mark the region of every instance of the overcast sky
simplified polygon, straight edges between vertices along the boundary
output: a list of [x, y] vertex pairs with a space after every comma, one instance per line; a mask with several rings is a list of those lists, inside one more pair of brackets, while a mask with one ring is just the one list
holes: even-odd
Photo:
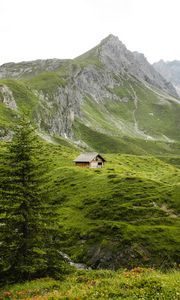
[[51, 58], [73, 58], [85, 52], [99, 43], [104, 38], [111, 33], [119, 37], [129, 50], [144, 53], [148, 60], [152, 63], [160, 59], [169, 60], [180, 59], [180, 44], [179, 39], [180, 17], [180, 0], [0, 0], [0, 65], [7, 62]]

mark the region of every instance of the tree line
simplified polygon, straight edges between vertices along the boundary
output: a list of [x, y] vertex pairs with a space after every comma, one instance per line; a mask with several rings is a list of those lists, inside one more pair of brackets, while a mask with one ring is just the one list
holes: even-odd
[[6, 143], [5, 147], [0, 153], [0, 277], [1, 282], [11, 282], [25, 280], [45, 276], [58, 276], [62, 273], [63, 263], [58, 251], [60, 248], [60, 232], [57, 223], [58, 216], [56, 211], [48, 198], [48, 161], [44, 154], [43, 144], [38, 137], [30, 121], [26, 117], [21, 117], [13, 130], [13, 137], [11, 141]]

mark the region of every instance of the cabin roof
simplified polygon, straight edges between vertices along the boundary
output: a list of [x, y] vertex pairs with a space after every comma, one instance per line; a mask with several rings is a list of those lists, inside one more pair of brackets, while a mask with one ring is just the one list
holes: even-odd
[[74, 161], [75, 162], [90, 162], [95, 158], [98, 156], [104, 161], [106, 160], [102, 157], [102, 156], [95, 152], [91, 152], [89, 153], [83, 153], [78, 156]]

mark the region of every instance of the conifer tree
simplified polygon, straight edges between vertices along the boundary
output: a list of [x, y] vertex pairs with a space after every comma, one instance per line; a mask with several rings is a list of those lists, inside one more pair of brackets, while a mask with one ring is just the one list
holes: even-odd
[[5, 279], [10, 278], [17, 281], [37, 277], [50, 275], [54, 272], [58, 273], [61, 272], [61, 260], [58, 256], [59, 238], [59, 232], [56, 226], [56, 217], [55, 210], [47, 199], [48, 177], [47, 159], [46, 161], [43, 156], [43, 147], [30, 123], [26, 118], [22, 117], [15, 128], [12, 141], [8, 143], [6, 150], [1, 155], [0, 182], [1, 186], [0, 203], [0, 276]]

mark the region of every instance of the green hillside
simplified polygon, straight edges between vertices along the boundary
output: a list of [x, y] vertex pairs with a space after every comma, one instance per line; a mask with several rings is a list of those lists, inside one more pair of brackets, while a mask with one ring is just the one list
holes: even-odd
[[146, 140], [138, 138], [134, 138], [126, 136], [112, 136], [105, 133], [98, 132], [98, 131], [87, 126], [78, 120], [76, 120], [73, 125], [73, 129], [75, 134], [76, 139], [84, 141], [88, 148], [88, 146], [92, 149], [105, 153], [111, 152], [114, 153], [126, 153], [138, 155], [150, 155], [148, 154], [160, 155], [169, 154], [174, 155], [179, 154], [179, 150], [180, 146], [179, 142], [173, 143], [169, 143], [161, 141], [156, 141]]
[[[179, 219], [180, 207], [180, 170], [173, 164], [165, 162], [172, 158], [163, 156], [159, 159], [152, 156], [143, 156], [119, 154], [104, 154], [107, 164], [101, 169], [84, 169], [74, 166], [73, 161], [79, 153], [79, 149], [60, 140], [61, 145], [45, 144], [45, 155], [49, 160], [51, 166], [49, 176], [49, 186], [46, 191], [49, 195], [52, 202], [59, 209], [60, 217], [57, 221], [62, 234], [62, 250], [70, 256], [75, 262], [82, 262], [94, 268], [104, 268], [117, 269], [122, 267], [153, 266], [164, 268], [177, 266], [180, 262], [180, 223]], [[6, 146], [1, 142], [1, 151]]]
[[[131, 79], [125, 81], [119, 86], [109, 91], [119, 97], [119, 99], [113, 101], [109, 99], [104, 99], [99, 103], [98, 103], [90, 97], [86, 97], [83, 103], [82, 108], [84, 117], [83, 121], [88, 124], [91, 128], [98, 128], [98, 131], [105, 132], [110, 135], [117, 136], [121, 136], [125, 135], [130, 137], [139, 138], [147, 140], [158, 140], [169, 141], [164, 139], [164, 136], [169, 136], [173, 139], [178, 140], [180, 139], [179, 132], [179, 124], [180, 106], [178, 103], [171, 101], [170, 96], [164, 97], [164, 99], [135, 79], [129, 78]], [[137, 122], [135, 130], [135, 119]]]
[[47, 155], [51, 161], [51, 166], [49, 195], [54, 205], [59, 207], [60, 217], [57, 221], [62, 231], [62, 250], [66, 253], [76, 262], [82, 262], [96, 268], [111, 268], [143, 266], [157, 266], [163, 268], [175, 266], [180, 263], [180, 236], [179, 229], [180, 223], [179, 219], [180, 207], [180, 188], [179, 184], [180, 170], [173, 165], [151, 156], [141, 156], [117, 154], [105, 154], [107, 162], [105, 167], [101, 169], [82, 169], [74, 166], [73, 159], [75, 159], [79, 152], [76, 148], [46, 144]]

